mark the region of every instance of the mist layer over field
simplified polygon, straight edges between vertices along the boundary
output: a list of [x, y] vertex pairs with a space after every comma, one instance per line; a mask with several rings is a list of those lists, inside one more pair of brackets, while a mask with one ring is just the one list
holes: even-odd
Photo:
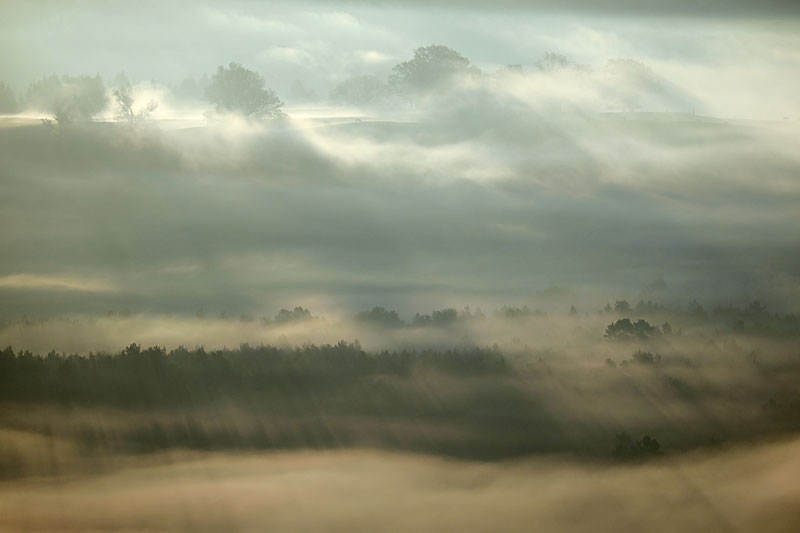
[[797, 440], [772, 445], [692, 456], [655, 465], [600, 467], [551, 458], [488, 464], [445, 461], [428, 457], [368, 452], [299, 453], [262, 456], [221, 454], [159, 457], [157, 464], [132, 464], [112, 475], [51, 481], [38, 480], [0, 487], [0, 527], [4, 530], [145, 530], [240, 531], [267, 529], [299, 531], [417, 531], [421, 530], [518, 531], [542, 530], [611, 532], [625, 530], [671, 531], [675, 530], [793, 532], [799, 520], [797, 504], [800, 495], [794, 474], [800, 466]]

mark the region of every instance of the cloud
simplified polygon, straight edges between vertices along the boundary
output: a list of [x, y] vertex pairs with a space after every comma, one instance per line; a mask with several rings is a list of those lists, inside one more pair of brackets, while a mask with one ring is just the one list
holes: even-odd
[[384, 63], [390, 60], [388, 56], [378, 51], [374, 50], [357, 50], [355, 53], [358, 58], [362, 61], [367, 64], [377, 64]]

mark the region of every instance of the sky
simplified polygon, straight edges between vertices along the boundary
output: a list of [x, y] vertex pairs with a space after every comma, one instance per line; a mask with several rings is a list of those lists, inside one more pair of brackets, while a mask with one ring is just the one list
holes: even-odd
[[[49, 74], [101, 75], [110, 93], [115, 75], [124, 70], [140, 101], [157, 100], [154, 120], [135, 132], [113, 123], [112, 103], [90, 129], [80, 124], [54, 135], [38, 122], [41, 111], [26, 109], [24, 127], [8, 117], [0, 128], [0, 221], [2, 316], [96, 313], [125, 308], [147, 313], [273, 314], [282, 307], [307, 306], [318, 312], [351, 312], [381, 304], [407, 314], [446, 306], [523, 304], [561, 309], [578, 302], [599, 306], [616, 298], [656, 298], [683, 305], [695, 298], [711, 303], [743, 303], [759, 297], [775, 309], [796, 310], [800, 287], [800, 243], [798, 237], [800, 89], [798, 11], [793, 2], [705, 2], [699, 11], [691, 2], [574, 2], [561, 9], [552, 2], [304, 2], [3, 2], [0, 24], [0, 77], [22, 101], [28, 84]], [[457, 50], [483, 72], [428, 96], [366, 109], [332, 103], [328, 91], [352, 76], [373, 75], [384, 81], [394, 65], [411, 58], [416, 47], [439, 43]], [[232, 60], [258, 72], [286, 103], [287, 121], [254, 124], [235, 117], [211, 116], [208, 102], [180, 100], [173, 89], [187, 76], [200, 78]], [[571, 67], [543, 72], [537, 64], [548, 51], [568, 58]], [[290, 88], [298, 80], [317, 97], [300, 103]], [[669, 289], [658, 295], [647, 288], [662, 278]], [[522, 64], [522, 73], [502, 69], [508, 64]]]

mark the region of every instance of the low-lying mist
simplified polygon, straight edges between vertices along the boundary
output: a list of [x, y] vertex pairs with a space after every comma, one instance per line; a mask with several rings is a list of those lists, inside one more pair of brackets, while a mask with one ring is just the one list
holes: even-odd
[[790, 533], [800, 522], [796, 504], [799, 496], [795, 473], [800, 466], [799, 441], [790, 440], [768, 445], [744, 447], [644, 465], [601, 467], [550, 457], [498, 463], [467, 463], [415, 455], [355, 451], [282, 453], [266, 456], [246, 454], [172, 454], [149, 460], [128, 462], [124, 469], [112, 474], [54, 481], [38, 480], [0, 485], [0, 528], [7, 530], [139, 530], [243, 531], [267, 529], [298, 531], [418, 531], [423, 530], [528, 531], [532, 528], [555, 531], [752, 531]]

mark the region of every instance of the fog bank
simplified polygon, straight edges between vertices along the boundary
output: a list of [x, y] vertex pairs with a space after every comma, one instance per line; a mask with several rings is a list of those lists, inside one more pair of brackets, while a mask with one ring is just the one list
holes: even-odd
[[601, 467], [548, 458], [493, 464], [447, 461], [417, 456], [354, 451], [329, 453], [296, 453], [265, 456], [239, 455], [169, 455], [107, 475], [44, 481], [40, 480], [6, 483], [0, 489], [0, 528], [7, 531], [50, 530], [141, 529], [206, 531], [267, 529], [301, 531], [417, 531], [421, 529], [476, 531], [530, 531], [532, 527], [550, 531], [736, 531], [791, 532], [800, 525], [796, 503], [800, 497], [794, 473], [800, 468], [797, 440], [749, 448], [732, 449], [712, 456], [699, 455], [657, 464], [631, 467]]

